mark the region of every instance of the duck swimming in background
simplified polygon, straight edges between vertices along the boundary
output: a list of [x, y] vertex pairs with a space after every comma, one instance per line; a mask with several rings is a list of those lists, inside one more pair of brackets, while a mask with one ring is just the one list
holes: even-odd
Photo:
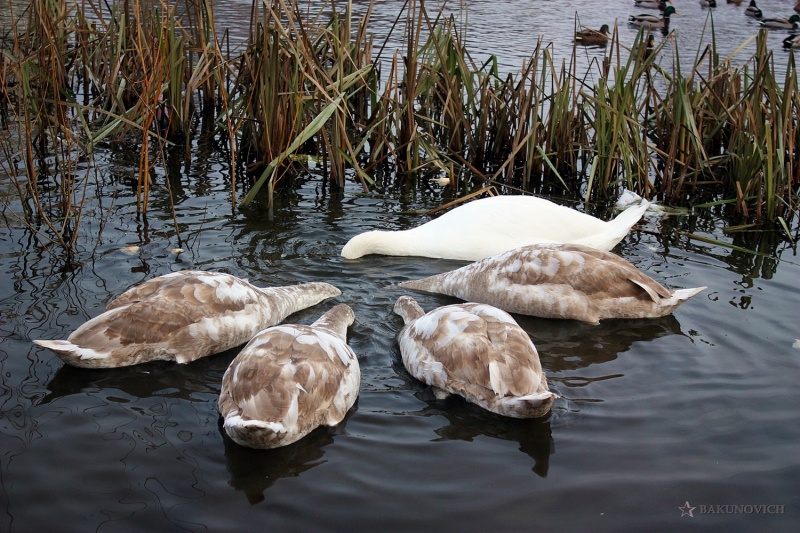
[[468, 401], [497, 414], [517, 418], [534, 418], [543, 416], [549, 412], [556, 395], [549, 391], [545, 374], [542, 369], [537, 350], [527, 334], [508, 313], [489, 305], [472, 303], [459, 304], [440, 307], [426, 314], [416, 301], [408, 296], [400, 296], [393, 310], [403, 318], [405, 325], [398, 338], [403, 363], [411, 375], [440, 391], [460, 395]]
[[320, 426], [336, 426], [342, 421], [357, 399], [360, 383], [360, 369], [357, 357], [346, 341], [347, 328], [354, 322], [355, 315], [350, 307], [340, 303], [327, 312], [311, 325], [278, 325], [263, 330], [252, 339], [233, 360], [224, 374], [218, 404], [225, 432], [237, 443], [246, 447], [263, 449], [280, 447], [293, 443]]
[[262, 329], [281, 321], [291, 314], [316, 304], [328, 298], [340, 295], [341, 291], [329, 283], [315, 282], [282, 287], [260, 288], [229, 274], [198, 271], [181, 271], [154, 278], [130, 289], [110, 302], [103, 313], [81, 325], [65, 340], [33, 340], [36, 344], [52, 350], [68, 365], [86, 368], [110, 368], [126, 366], [157, 360], [168, 360], [185, 363], [244, 344]]
[[[655, 49], [655, 38], [653, 34], [649, 33], [645, 42], [644, 46], [640, 46], [633, 50], [641, 59], [646, 60], [654, 53]], [[619, 201], [616, 205], [619, 206]], [[640, 200], [643, 199], [639, 196]]]
[[800, 21], [800, 15], [794, 14], [787, 19], [785, 18], [764, 18], [759, 21], [760, 27], [771, 29], [788, 29], [790, 30], [797, 29]]
[[640, 8], [647, 8], [658, 9], [662, 11], [666, 9], [667, 2], [663, 0], [634, 0], [635, 7]]
[[574, 319], [596, 324], [602, 319], [619, 318], [648, 318], [664, 316], [707, 287], [670, 291], [617, 255], [578, 245], [541, 244], [522, 247], [487, 258], [452, 271], [419, 280], [403, 282], [398, 285], [403, 288], [447, 295], [471, 302], [486, 303], [509, 312], [545, 318]]
[[800, 34], [795, 35], [791, 35], [783, 40], [783, 46], [786, 48], [800, 48]]
[[763, 14], [760, 8], [758, 8], [756, 4], [756, 0], [751, 0], [748, 7], [745, 10], [745, 15], [750, 16], [756, 18], [761, 18]]
[[607, 222], [538, 197], [517, 195], [500, 195], [467, 202], [424, 224], [408, 230], [394, 231], [370, 231], [355, 236], [343, 247], [341, 254], [344, 258], [353, 259], [369, 254], [457, 259], [474, 261], [521, 246], [543, 242], [574, 243], [602, 250], [610, 250], [625, 236], [646, 210], [649, 203], [645, 201], [624, 211], [614, 219]]
[[663, 17], [659, 17], [655, 15], [646, 14], [632, 15], [629, 18], [629, 23], [634, 25], [652, 28], [666, 28], [670, 22], [670, 16], [678, 13], [672, 5], [666, 7], [663, 13]]
[[584, 29], [576, 32], [575, 35], [574, 40], [577, 44], [584, 45], [605, 45], [609, 39], [609, 27], [607, 24], [603, 24], [599, 30], [589, 29]]

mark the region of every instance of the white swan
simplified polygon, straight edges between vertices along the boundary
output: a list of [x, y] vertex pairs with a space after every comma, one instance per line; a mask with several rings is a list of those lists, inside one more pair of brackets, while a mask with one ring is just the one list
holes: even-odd
[[597, 324], [600, 319], [661, 317], [670, 313], [683, 302], [707, 287], [670, 291], [643, 273], [627, 261], [616, 255], [577, 245], [542, 244], [518, 248], [468, 265], [452, 271], [419, 280], [400, 283], [400, 287], [452, 296], [463, 300], [490, 304], [509, 312], [548, 318], [575, 319]]
[[327, 283], [315, 282], [283, 287], [259, 288], [231, 275], [216, 272], [180, 271], [152, 279], [130, 289], [110, 302], [103, 313], [83, 324], [64, 340], [33, 340], [36, 344], [52, 350], [68, 365], [87, 368], [106, 368], [126, 366], [156, 360], [172, 360], [185, 363], [244, 344], [263, 328], [278, 323], [293, 313], [318, 303], [327, 298], [340, 295], [342, 291]]
[[515, 195], [501, 195], [467, 202], [433, 220], [412, 229], [397, 231], [370, 231], [355, 236], [343, 247], [341, 254], [344, 258], [353, 259], [369, 254], [457, 259], [474, 261], [521, 246], [545, 242], [581, 244], [605, 251], [612, 249], [641, 217], [649, 204], [645, 201], [624, 211], [611, 221], [607, 222], [538, 197]]
[[437, 389], [462, 396], [468, 401], [497, 414], [517, 418], [541, 417], [549, 411], [556, 395], [549, 390], [536, 348], [525, 331], [505, 312], [491, 305], [468, 303], [440, 307], [426, 314], [414, 299], [403, 295], [395, 302], [394, 311], [403, 318], [406, 325], [399, 335], [398, 340], [404, 366], [416, 378]]
[[347, 327], [355, 320], [351, 307], [339, 303], [311, 325], [278, 325], [263, 330], [248, 343], [231, 363], [223, 376], [221, 393], [218, 404], [225, 431], [238, 444], [253, 448], [275, 448], [295, 442], [321, 425], [334, 426], [341, 422], [357, 398], [360, 384], [360, 370], [357, 357], [346, 342]]

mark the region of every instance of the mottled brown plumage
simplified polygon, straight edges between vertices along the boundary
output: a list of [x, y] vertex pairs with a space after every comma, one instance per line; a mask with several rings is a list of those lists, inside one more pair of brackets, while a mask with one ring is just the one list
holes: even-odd
[[320, 425], [334, 426], [341, 422], [356, 400], [360, 383], [360, 371], [357, 357], [346, 342], [347, 327], [354, 322], [354, 314], [351, 308], [340, 303], [311, 325], [281, 325], [267, 328], [254, 337], [232, 362], [224, 374], [219, 402], [219, 410], [224, 419], [225, 432], [237, 443], [251, 448], [275, 448], [295, 442]]
[[684, 301], [705, 288], [670, 291], [619, 256], [580, 245], [542, 244], [522, 247], [476, 262], [456, 270], [419, 280], [404, 282], [399, 285], [405, 288], [449, 295], [466, 301], [486, 303], [510, 312], [548, 318], [575, 319], [595, 323], [608, 318], [639, 318], [663, 316], [670, 313]]
[[506, 312], [486, 304], [467, 303], [440, 307], [426, 314], [414, 299], [404, 295], [397, 300], [394, 311], [403, 318], [406, 325], [398, 337], [404, 366], [414, 377], [440, 390], [462, 396], [467, 400], [495, 413], [516, 418], [531, 418], [543, 416], [549, 411], [556, 396], [548, 390], [547, 382], [535, 347], [527, 334]]
[[182, 271], [154, 278], [128, 290], [108, 304], [105, 312], [81, 325], [65, 340], [38, 340], [32, 341], [52, 350], [69, 365], [88, 368], [105, 368], [126, 366], [154, 360], [173, 360], [185, 363], [244, 344], [262, 329], [281, 321], [291, 314], [342, 292], [328, 283], [316, 282], [283, 287], [259, 288], [231, 275], [213, 272]]
[[575, 33], [574, 41], [578, 44], [585, 45], [590, 45], [601, 46], [606, 44], [609, 39], [609, 27], [607, 24], [603, 24], [599, 30], [586, 28]]

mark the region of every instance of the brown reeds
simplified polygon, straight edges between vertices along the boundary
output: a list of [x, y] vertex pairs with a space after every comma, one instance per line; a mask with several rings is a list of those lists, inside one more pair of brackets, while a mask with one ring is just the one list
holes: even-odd
[[[519, 73], [500, 76], [495, 58], [477, 65], [464, 44], [460, 22], [439, 12], [431, 16], [421, 0], [404, 3], [404, 50], [395, 53], [384, 73], [374, 61], [373, 39], [368, 32], [371, 8], [356, 22], [349, 4], [341, 11], [332, 3], [309, 17], [295, 0], [253, 3], [248, 43], [235, 58], [223, 52], [223, 39], [216, 32], [211, 1], [187, 0], [180, 5], [153, 0], [124, 0], [111, 5], [87, 0], [76, 4], [46, 0], [34, 0], [26, 19], [15, 21], [13, 46], [3, 54], [0, 85], [4, 133], [0, 142], [6, 161], [23, 161], [24, 173], [15, 183], [35, 222], [58, 244], [70, 249], [87, 191], [74, 163], [106, 143], [131, 142], [140, 152], [137, 187], [139, 213], [147, 214], [150, 182], [167, 143], [182, 143], [189, 153], [194, 132], [200, 129], [228, 143], [231, 159], [231, 205], [254, 202], [266, 188], [266, 205], [271, 211], [273, 193], [288, 173], [302, 171], [303, 158], [321, 161], [322, 173], [332, 187], [343, 187], [346, 179], [355, 179], [367, 190], [376, 175], [389, 176], [399, 185], [442, 176], [462, 195], [495, 184], [576, 199], [607, 201], [626, 188], [673, 205], [730, 203], [743, 220], [788, 222], [797, 215], [799, 190], [800, 102], [794, 56], [789, 56], [786, 79], [774, 79], [773, 56], [761, 34], [754, 55], [743, 67], [717, 55], [714, 45], [700, 52], [688, 75], [683, 75], [679, 51], [673, 50], [674, 63], [663, 68], [658, 60], [661, 45], [649, 48], [644, 30], [629, 50], [620, 43], [616, 27], [606, 47], [606, 59], [590, 74], [577, 72], [576, 52], [567, 61], [556, 61], [551, 46], [540, 40]], [[246, 168], [251, 181], [238, 202], [235, 169]]]

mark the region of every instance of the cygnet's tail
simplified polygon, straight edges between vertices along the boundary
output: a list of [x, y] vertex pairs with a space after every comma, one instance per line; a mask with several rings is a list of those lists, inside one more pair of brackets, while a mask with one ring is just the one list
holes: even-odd
[[673, 292], [671, 297], [662, 299], [659, 302], [658, 306], [669, 308], [670, 312], [690, 298], [699, 293], [708, 287], [703, 287], [684, 289], [678, 289]]
[[64, 340], [33, 340], [32, 342], [38, 345], [49, 349], [58, 354], [65, 353], [71, 353], [78, 347], [69, 342]]
[[38, 345], [51, 350], [61, 359], [65, 362], [73, 366], [91, 368], [103, 365], [98, 362], [107, 359], [107, 354], [98, 352], [94, 349], [82, 347], [66, 340], [33, 340], [32, 342]]
[[223, 428], [232, 440], [238, 444], [252, 448], [268, 449], [275, 448], [288, 444], [294, 440], [288, 434], [290, 433], [281, 421], [268, 421], [245, 419], [238, 414], [230, 414], [224, 417]]

